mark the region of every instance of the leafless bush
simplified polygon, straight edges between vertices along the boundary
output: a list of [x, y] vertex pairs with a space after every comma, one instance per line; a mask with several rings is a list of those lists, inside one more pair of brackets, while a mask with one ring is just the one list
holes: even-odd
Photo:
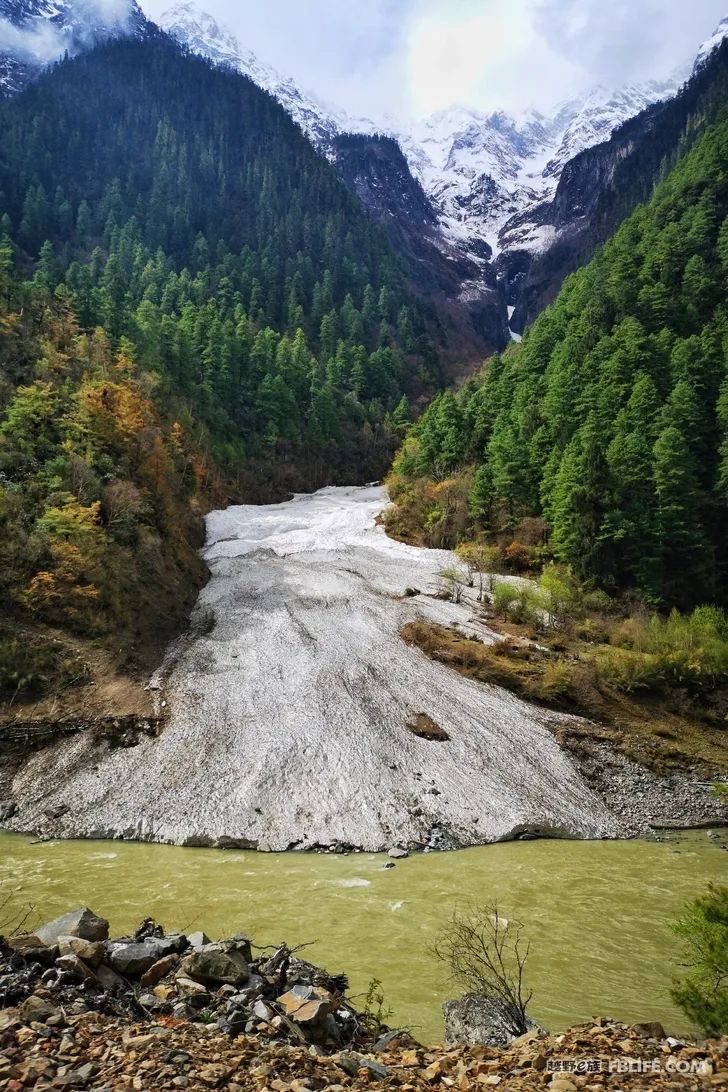
[[528, 1031], [527, 1007], [533, 994], [524, 987], [524, 974], [531, 946], [523, 937], [523, 923], [505, 919], [494, 904], [473, 904], [464, 911], [455, 911], [434, 945], [434, 953], [448, 968], [452, 977], [466, 992], [496, 999], [501, 1003], [505, 1020], [515, 1037]]
[[447, 599], [454, 603], [460, 603], [465, 588], [472, 585], [472, 581], [467, 572], [459, 568], [451, 568], [442, 571], [438, 574], [440, 582], [440, 597]]

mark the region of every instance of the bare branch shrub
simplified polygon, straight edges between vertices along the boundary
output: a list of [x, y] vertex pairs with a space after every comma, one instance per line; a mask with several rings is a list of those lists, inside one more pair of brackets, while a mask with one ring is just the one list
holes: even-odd
[[510, 921], [503, 917], [495, 904], [473, 904], [464, 911], [455, 911], [434, 945], [434, 953], [448, 968], [451, 976], [466, 992], [495, 999], [502, 1005], [504, 1019], [514, 1037], [524, 1034], [529, 1028], [526, 1010], [532, 996], [532, 991], [527, 992], [524, 983], [525, 970], [531, 946], [523, 937], [523, 924], [518, 921]]

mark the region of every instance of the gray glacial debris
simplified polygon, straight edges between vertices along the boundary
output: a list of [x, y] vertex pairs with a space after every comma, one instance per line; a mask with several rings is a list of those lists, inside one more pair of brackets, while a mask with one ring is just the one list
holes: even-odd
[[[272, 851], [336, 846], [377, 851], [396, 846], [442, 848], [504, 840], [525, 829], [585, 839], [619, 835], [621, 825], [548, 730], [555, 717], [498, 688], [466, 679], [401, 640], [401, 627], [417, 618], [454, 626], [491, 643], [496, 637], [477, 617], [477, 605], [465, 596], [458, 605], [435, 597], [440, 572], [454, 564], [449, 552], [415, 548], [390, 540], [375, 521], [388, 499], [382, 487], [329, 488], [276, 505], [234, 507], [208, 515], [205, 557], [213, 575], [198, 601], [189, 634], [173, 647], [160, 674], [170, 718], [158, 737], [142, 736], [135, 748], [121, 748], [81, 731], [32, 754], [14, 776], [11, 796], [18, 809], [6, 823], [13, 829], [73, 836], [105, 835], [175, 843], [251, 847]], [[424, 716], [444, 731], [438, 742], [415, 735], [407, 725]], [[409, 598], [404, 589], [415, 586], [423, 593]]]

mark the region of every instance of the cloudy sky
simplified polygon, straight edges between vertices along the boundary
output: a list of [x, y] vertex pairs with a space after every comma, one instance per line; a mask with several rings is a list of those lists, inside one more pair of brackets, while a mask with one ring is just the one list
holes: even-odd
[[[356, 114], [420, 117], [456, 103], [480, 109], [547, 107], [598, 81], [612, 86], [633, 80], [666, 76], [693, 55], [728, 10], [728, 0], [361, 0], [357, 4], [336, 0], [203, 0], [200, 5], [233, 30], [243, 45], [324, 100]], [[141, 5], [152, 18], [158, 17], [174, 0], [141, 0]]]

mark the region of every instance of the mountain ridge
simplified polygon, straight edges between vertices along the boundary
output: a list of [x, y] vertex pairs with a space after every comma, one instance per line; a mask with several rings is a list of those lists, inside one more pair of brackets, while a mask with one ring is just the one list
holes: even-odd
[[[575, 226], [559, 224], [560, 184], [565, 168], [585, 152], [611, 139], [627, 121], [676, 96], [684, 78], [706, 66], [713, 51], [728, 33], [728, 17], [700, 47], [692, 65], [686, 64], [665, 80], [652, 80], [615, 89], [598, 86], [546, 113], [530, 108], [515, 116], [500, 110], [486, 113], [460, 106], [452, 106], [408, 127], [390, 117], [382, 124], [334, 110], [242, 46], [233, 33], [192, 0], [168, 8], [159, 19], [160, 28], [191, 50], [241, 72], [276, 99], [320, 152], [335, 164], [351, 188], [367, 194], [366, 206], [372, 218], [383, 224], [409, 261], [414, 283], [437, 283], [452, 312], [465, 308], [469, 318], [455, 322], [467, 331], [465, 357], [499, 349], [522, 332], [540, 295], [530, 289], [531, 268], [548, 269]], [[110, 9], [102, 0], [1, 0], [0, 13], [26, 36], [43, 22], [51, 24], [72, 52], [120, 31], [144, 34], [151, 25], [134, 0], [121, 0]], [[11, 62], [0, 53], [0, 89], [10, 95], [34, 75], [31, 60], [17, 49]], [[348, 132], [368, 137], [368, 178], [364, 185], [364, 160], [359, 146], [356, 186], [348, 166], [339, 162]], [[390, 151], [387, 175], [391, 181], [403, 178], [394, 145], [378, 143], [383, 136], [397, 141], [412, 177], [399, 196], [387, 193], [383, 173], [383, 152]], [[415, 223], [407, 204], [416, 184], [421, 188], [432, 211]], [[430, 262], [437, 268], [431, 274], [423, 269]], [[551, 297], [558, 283], [545, 290]], [[115, 13], [104, 22], [103, 11]]]
[[504, 111], [485, 113], [455, 105], [407, 128], [392, 118], [383, 126], [367, 118], [352, 118], [329, 108], [241, 48], [236, 38], [190, 0], [167, 9], [159, 21], [162, 28], [191, 47], [234, 64], [275, 96], [322, 152], [335, 160], [335, 139], [345, 131], [373, 135], [382, 131], [400, 144], [414, 178], [420, 183], [436, 215], [439, 227], [439, 245], [447, 257], [473, 264], [477, 273], [459, 288], [458, 297], [471, 291], [478, 274], [488, 280], [486, 269], [493, 260], [505, 287], [504, 304], [516, 313], [515, 333], [522, 331], [520, 289], [532, 261], [549, 252], [558, 234], [549, 220], [549, 206], [555, 201], [563, 168], [584, 151], [608, 140], [625, 122], [656, 105], [674, 97], [691, 74], [707, 63], [712, 52], [728, 33], [728, 17], [699, 48], [694, 62], [682, 65], [667, 78], [613, 88], [599, 86], [558, 106], [550, 116], [531, 108], [514, 117]]

